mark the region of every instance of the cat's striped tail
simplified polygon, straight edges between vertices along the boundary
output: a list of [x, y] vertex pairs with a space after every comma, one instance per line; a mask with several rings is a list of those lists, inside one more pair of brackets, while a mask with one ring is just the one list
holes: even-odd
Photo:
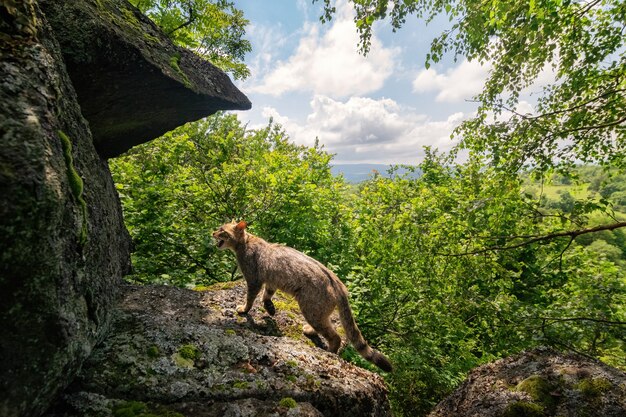
[[367, 342], [364, 338], [355, 321], [347, 296], [347, 290], [344, 290], [343, 294], [338, 294], [337, 301], [340, 319], [348, 340], [355, 348], [361, 356], [384, 371], [391, 372], [393, 368], [388, 358], [378, 351], [369, 346]]

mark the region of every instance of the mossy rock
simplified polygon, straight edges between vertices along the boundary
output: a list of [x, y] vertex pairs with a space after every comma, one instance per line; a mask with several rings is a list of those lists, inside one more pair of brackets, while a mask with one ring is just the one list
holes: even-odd
[[576, 387], [585, 397], [590, 398], [598, 398], [604, 393], [608, 391], [613, 387], [610, 381], [605, 378], [585, 378], [578, 383]]
[[113, 417], [185, 417], [185, 416], [177, 412], [168, 409], [162, 406], [149, 407], [148, 405], [142, 402], [134, 401], [127, 401], [114, 406], [112, 410]]
[[195, 360], [199, 358], [200, 353], [199, 349], [195, 346], [190, 344], [189, 344], [181, 346], [178, 352], [183, 358], [191, 360]]
[[554, 391], [555, 387], [547, 381], [544, 377], [537, 375], [532, 375], [519, 383], [515, 388], [516, 391], [528, 393], [533, 401], [549, 409], [553, 408], [556, 404], [555, 398], [550, 394]]
[[545, 417], [544, 409], [540, 405], [528, 402], [520, 401], [509, 404], [502, 414], [502, 417]]
[[289, 397], [284, 397], [279, 401], [279, 405], [282, 407], [289, 408], [289, 409], [297, 407], [297, 403], [293, 398]]
[[152, 358], [156, 358], [160, 355], [160, 351], [158, 347], [154, 345], [150, 347], [149, 347], [146, 352], [149, 357]]

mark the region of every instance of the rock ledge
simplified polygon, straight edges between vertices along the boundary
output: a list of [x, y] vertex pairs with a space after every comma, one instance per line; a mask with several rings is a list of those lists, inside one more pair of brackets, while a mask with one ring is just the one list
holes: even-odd
[[194, 291], [162, 286], [126, 286], [108, 338], [95, 349], [76, 380], [47, 416], [109, 416], [116, 407], [145, 407], [155, 413], [161, 409], [179, 413], [187, 417], [296, 415], [301, 416], [391, 416], [385, 385], [378, 375], [354, 366], [331, 354], [300, 340], [284, 336], [300, 329], [302, 323], [291, 299], [280, 297], [276, 300], [277, 314], [273, 319], [256, 306], [248, 317], [239, 317], [234, 310], [244, 297], [245, 284], [238, 282], [210, 287], [205, 291]]

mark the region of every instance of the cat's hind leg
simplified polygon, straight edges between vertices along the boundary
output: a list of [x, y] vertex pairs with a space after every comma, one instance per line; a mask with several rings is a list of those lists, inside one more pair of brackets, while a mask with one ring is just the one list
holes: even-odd
[[317, 333], [313, 327], [307, 323], [303, 325], [303, 334], [308, 337], [311, 338], [315, 337], [317, 334]]
[[331, 322], [329, 317], [319, 323], [312, 324], [312, 326], [319, 334], [325, 338], [328, 343], [328, 351], [333, 353], [337, 353], [341, 345], [341, 337], [336, 331], [334, 327]]
[[262, 299], [263, 299], [263, 304], [266, 311], [272, 316], [274, 316], [276, 312], [275, 306], [271, 300], [276, 290], [275, 288], [269, 287], [266, 283], [265, 287]]

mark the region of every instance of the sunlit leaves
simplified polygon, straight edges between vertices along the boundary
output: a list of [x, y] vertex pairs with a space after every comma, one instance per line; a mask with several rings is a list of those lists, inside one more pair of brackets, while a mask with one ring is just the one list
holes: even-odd
[[247, 22], [242, 11], [236, 8], [232, 2], [225, 0], [131, 0], [131, 3], [149, 16], [175, 43], [192, 50], [204, 57], [221, 69], [232, 74], [237, 79], [242, 79], [249, 76], [249, 70], [244, 63], [245, 54], [251, 51], [251, 43], [244, 38]]
[[350, 250], [343, 258], [351, 267], [347, 278], [358, 320], [367, 337], [391, 356], [397, 371], [388, 377], [393, 402], [399, 415], [423, 415], [462, 380], [466, 372], [477, 365], [537, 345], [565, 346], [603, 357], [614, 365], [622, 365], [623, 360], [614, 356], [620, 346], [624, 327], [579, 319], [583, 317], [617, 322], [625, 320], [625, 273], [617, 266], [619, 251], [615, 246], [610, 260], [608, 254], [599, 257], [595, 246], [611, 246], [602, 242], [586, 248], [573, 243], [572, 250], [564, 252], [569, 244], [568, 238], [522, 246], [512, 250], [488, 250], [552, 231], [574, 227], [568, 220], [557, 216], [524, 192], [522, 178], [484, 166], [484, 159], [474, 158], [462, 165], [451, 164], [448, 160], [428, 151], [426, 159], [417, 170], [421, 175], [390, 178], [377, 176], [362, 184], [352, 205]]
[[318, 147], [308, 148], [291, 143], [282, 129], [271, 123], [263, 129], [247, 130], [234, 115], [216, 115], [199, 122], [188, 124], [150, 143], [133, 148], [128, 155], [109, 161], [122, 201], [126, 223], [135, 244], [133, 260], [137, 279], [153, 280], [164, 275], [163, 281], [180, 285], [229, 280], [234, 267], [234, 259], [214, 247], [210, 233], [222, 223], [234, 219], [244, 219], [249, 222], [251, 230], [274, 242], [285, 243], [309, 253], [326, 262], [334, 263], [340, 252], [339, 236], [346, 231], [341, 224], [344, 209], [339, 196], [343, 191], [343, 182], [331, 175], [329, 163], [331, 156]]

